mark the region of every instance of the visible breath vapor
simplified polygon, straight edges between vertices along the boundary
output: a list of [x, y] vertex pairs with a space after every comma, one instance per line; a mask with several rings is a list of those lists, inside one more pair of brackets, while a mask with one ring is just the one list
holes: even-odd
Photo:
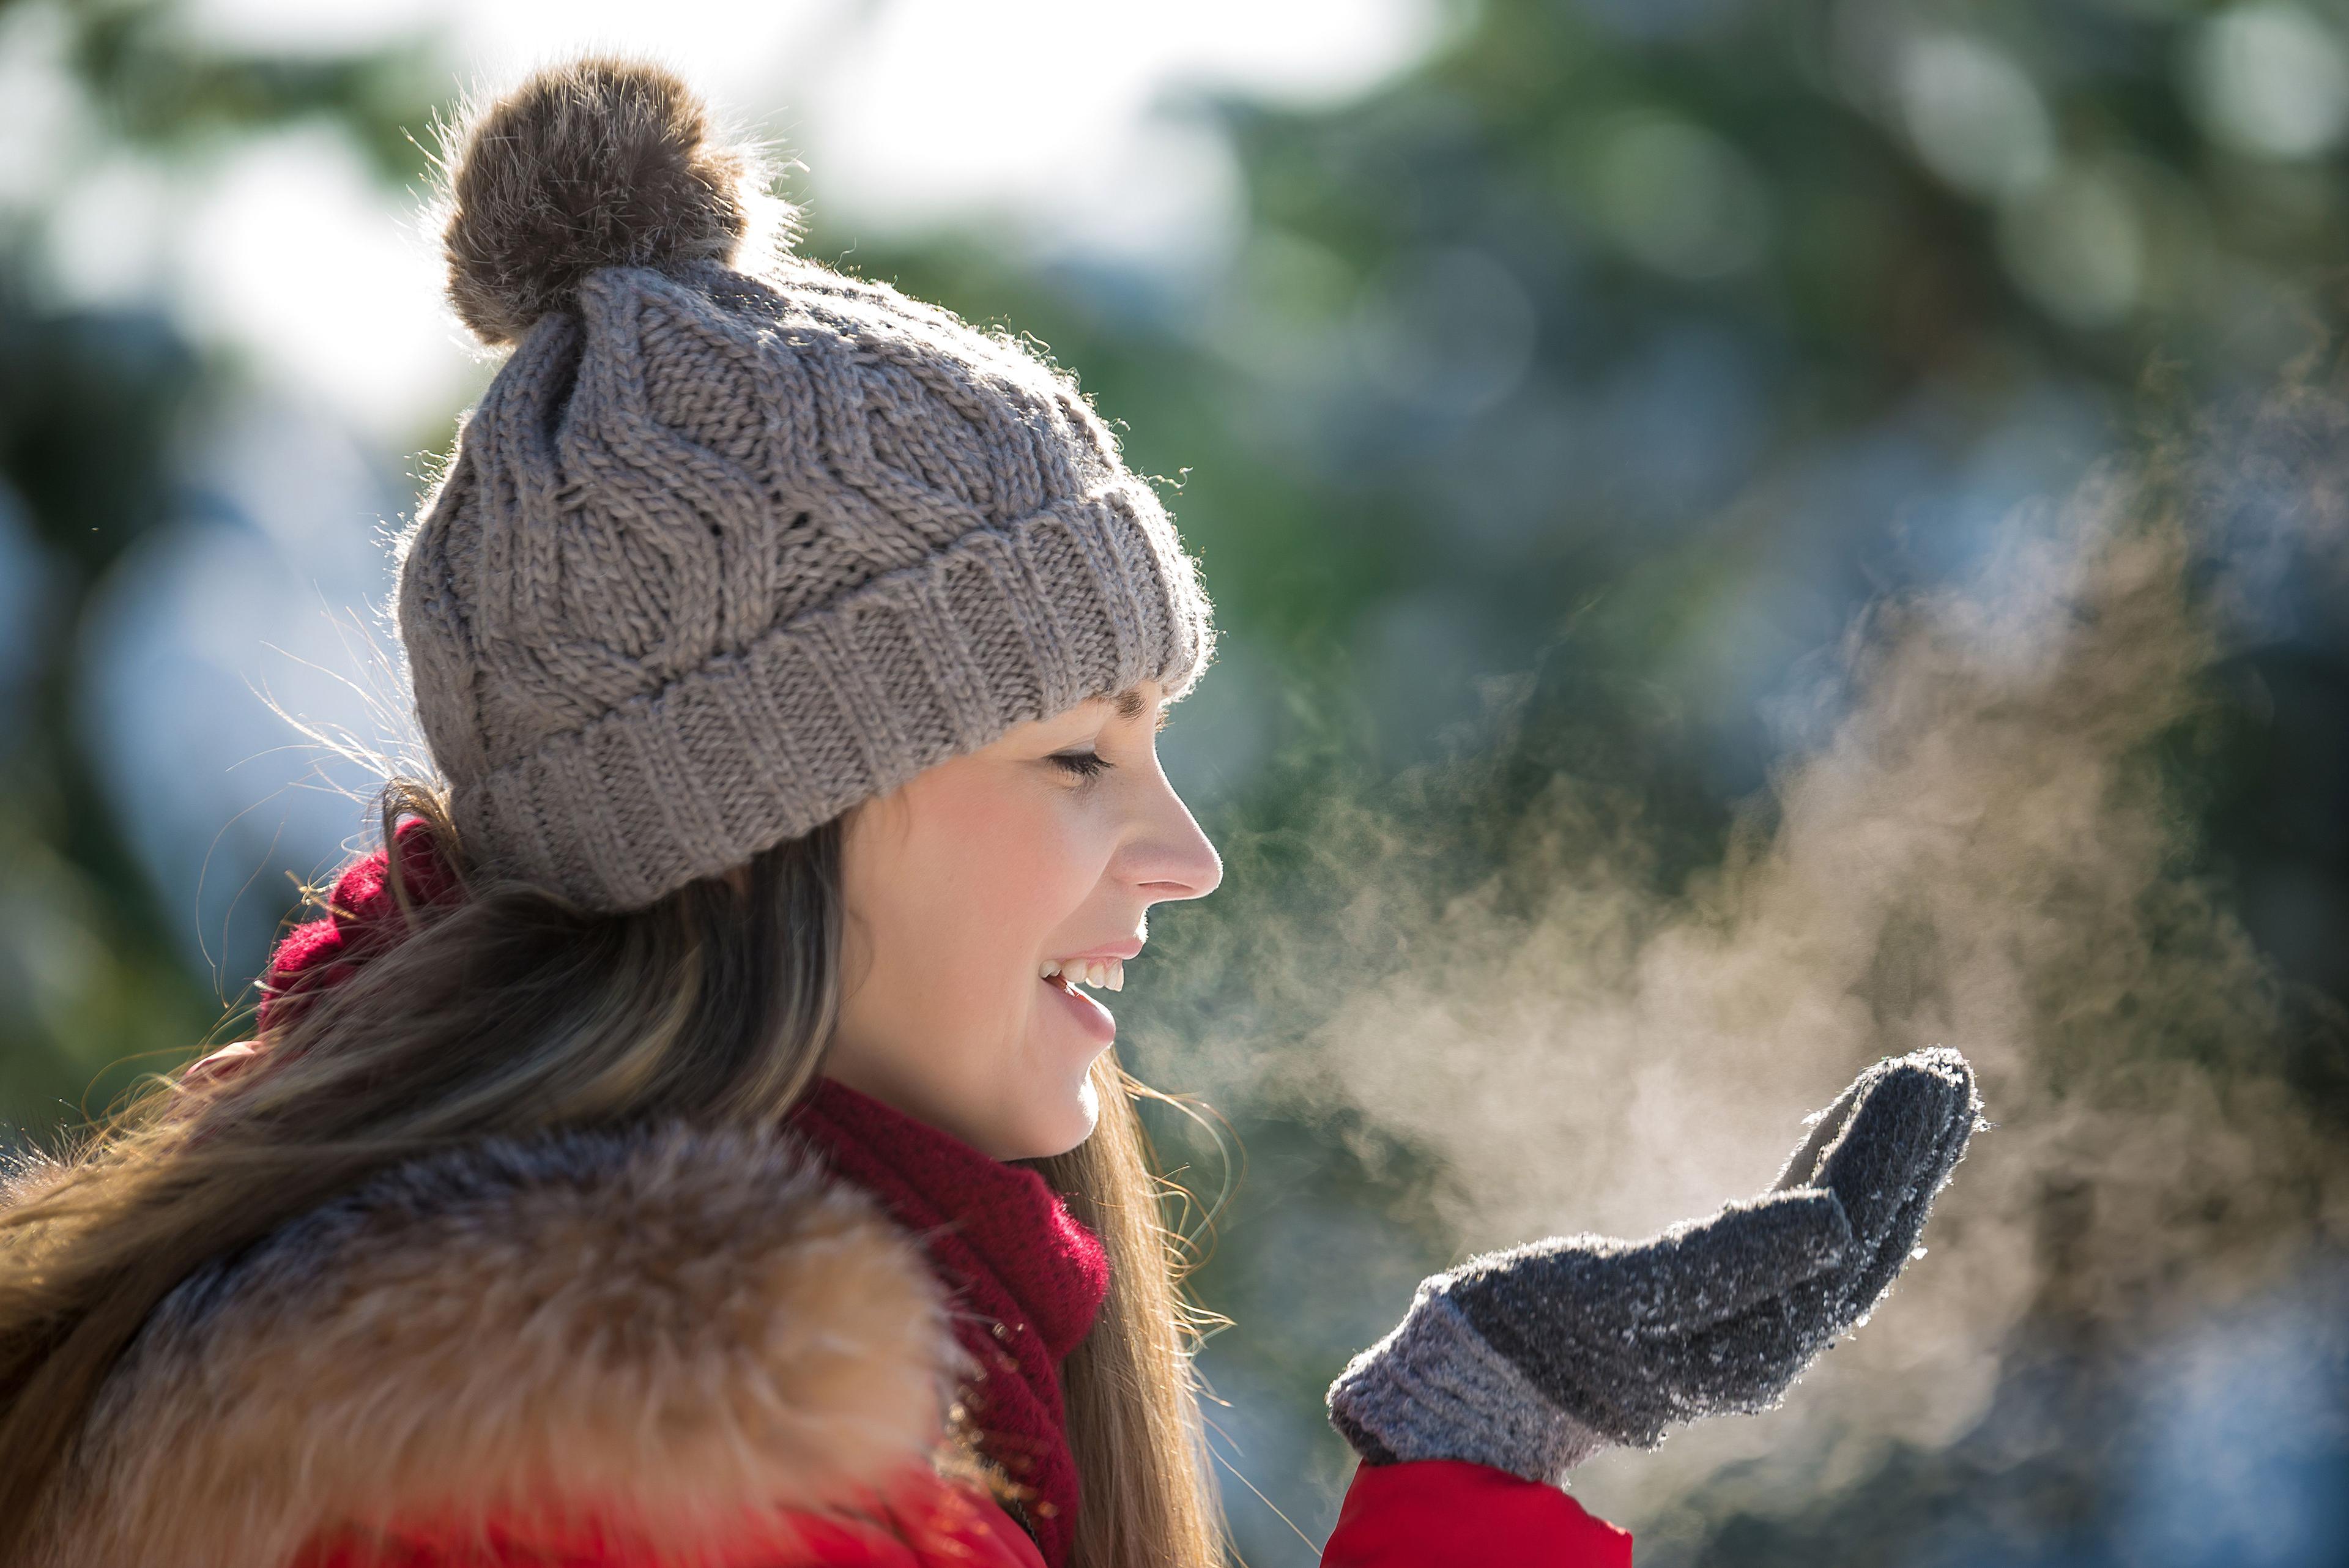
[[2025, 1324], [2085, 1355], [2116, 1354], [2281, 1280], [2311, 1246], [2349, 1233], [2349, 1158], [2283, 1081], [2283, 1044], [2305, 1015], [2202, 874], [2180, 767], [2213, 703], [2211, 674], [2253, 589], [2226, 575], [2251, 452], [2307, 504], [2262, 511], [2261, 571], [2282, 551], [2336, 566], [2340, 506], [2310, 474], [2322, 449], [2284, 431], [2348, 427], [2330, 402], [2300, 393], [2234, 436], [2100, 470], [2065, 501], [2019, 511], [1970, 582], [1872, 605], [1791, 728], [1806, 736], [1736, 824], [1727, 855], [1692, 879], [1660, 877], [1659, 829], [1620, 786], [1557, 773], [1514, 823], [1503, 869], [1456, 896], [1430, 897], [1423, 861], [1392, 811], [1346, 803], [1278, 842], [1227, 844], [1235, 883], [1311, 881], [1339, 913], [1309, 929], [1247, 919], [1210, 972], [1245, 975], [1254, 1015], [1205, 1014], [1215, 1040], [1193, 1056], [1208, 1090], [1284, 1100], [1319, 1116], [1344, 1106], [1434, 1157], [1461, 1254], [1565, 1231], [1640, 1235], [1768, 1184], [1813, 1110], [1877, 1056], [1940, 1042], [1961, 1048], [1976, 1065], [1990, 1118], [1879, 1318], [1834, 1350], [1774, 1415], [1701, 1424], [1651, 1455], [1609, 1456], [1576, 1473], [1576, 1490], [1618, 1519], [1670, 1536], [1674, 1502], [1710, 1480], [1715, 1508], [1811, 1497], [1867, 1472], [1890, 1444], [1946, 1445], [1982, 1419]]

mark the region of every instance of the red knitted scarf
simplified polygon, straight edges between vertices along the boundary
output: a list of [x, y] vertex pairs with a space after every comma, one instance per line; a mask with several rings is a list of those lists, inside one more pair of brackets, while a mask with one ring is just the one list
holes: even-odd
[[[1067, 1440], [1060, 1376], [1061, 1364], [1092, 1327], [1110, 1286], [1109, 1262], [1102, 1244], [1036, 1171], [995, 1159], [949, 1134], [827, 1077], [786, 1119], [836, 1175], [873, 1193], [897, 1221], [922, 1239], [934, 1269], [955, 1297], [957, 1338], [981, 1368], [966, 1396], [987, 1456], [1030, 1492], [1022, 1509], [1049, 1568], [1065, 1568], [1081, 1498], [1078, 1474]], [[296, 927], [277, 945], [264, 990], [260, 1023], [282, 1022], [308, 995], [349, 977], [360, 963], [394, 945], [408, 929], [388, 884], [388, 856], [380, 849], [345, 868], [330, 898], [328, 917]], [[421, 823], [409, 822], [397, 839], [412, 901], [445, 904], [463, 895]]]
[[837, 1175], [875, 1194], [899, 1222], [924, 1239], [935, 1270], [957, 1294], [956, 1336], [982, 1369], [966, 1396], [988, 1457], [1034, 1495], [1026, 1501], [1027, 1522], [1050, 1568], [1066, 1563], [1081, 1498], [1078, 1473], [1066, 1438], [1060, 1366], [1093, 1324], [1109, 1286], [1111, 1272], [1103, 1245], [1034, 1170], [999, 1161], [935, 1127], [827, 1077], [790, 1118]]
[[[274, 1024], [291, 1022], [305, 996], [348, 979], [358, 964], [395, 945], [409, 930], [389, 883], [388, 853], [379, 849], [345, 867], [327, 900], [328, 916], [296, 926], [275, 946], [257, 1011], [256, 1030], [266, 1032]], [[440, 856], [425, 823], [411, 820], [402, 824], [397, 836], [406, 889], [412, 904], [446, 904], [462, 898], [461, 885]]]

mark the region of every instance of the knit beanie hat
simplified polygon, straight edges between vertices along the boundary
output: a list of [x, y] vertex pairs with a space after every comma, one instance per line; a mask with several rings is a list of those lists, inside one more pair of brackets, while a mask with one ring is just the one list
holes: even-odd
[[1154, 491], [1122, 464], [1115, 438], [1068, 377], [1004, 334], [978, 331], [944, 310], [789, 254], [793, 211], [765, 191], [771, 172], [750, 144], [717, 139], [706, 106], [662, 67], [593, 56], [545, 70], [460, 119], [443, 141], [441, 208], [450, 301], [482, 342], [512, 350], [460, 427], [451, 457], [400, 545], [397, 619], [422, 729], [462, 835], [481, 862], [602, 911], [632, 909], [738, 864], [1016, 726], [1151, 679], [1179, 701], [1213, 657], [1214, 628], [1196, 568]]

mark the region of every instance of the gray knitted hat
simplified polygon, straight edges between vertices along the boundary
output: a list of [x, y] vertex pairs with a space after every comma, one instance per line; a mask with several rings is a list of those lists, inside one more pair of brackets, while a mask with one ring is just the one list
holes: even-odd
[[444, 234], [457, 312], [487, 344], [512, 346], [401, 546], [398, 621], [424, 732], [467, 841], [485, 862], [600, 910], [631, 909], [733, 866], [1020, 723], [1152, 679], [1179, 700], [1212, 658], [1214, 632], [1197, 571], [1154, 491], [1122, 466], [1114, 437], [1063, 372], [940, 309], [787, 254], [792, 211], [764, 192], [769, 170], [747, 146], [717, 144], [703, 104], [659, 66], [595, 57], [548, 70], [462, 119], [445, 141]]

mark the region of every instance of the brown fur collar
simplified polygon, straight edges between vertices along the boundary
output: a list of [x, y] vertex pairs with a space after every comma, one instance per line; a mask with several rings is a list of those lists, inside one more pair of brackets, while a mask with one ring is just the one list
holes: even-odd
[[789, 1137], [669, 1129], [485, 1142], [395, 1168], [188, 1280], [160, 1304], [102, 1392], [36, 1533], [36, 1568], [255, 1568], [285, 1562], [315, 1531], [339, 1524], [476, 1519], [523, 1508], [581, 1507], [688, 1557], [750, 1508], [818, 1506], [850, 1497], [937, 1451], [965, 1362], [949, 1329], [947, 1299], [915, 1242], [859, 1190], [829, 1181]]

